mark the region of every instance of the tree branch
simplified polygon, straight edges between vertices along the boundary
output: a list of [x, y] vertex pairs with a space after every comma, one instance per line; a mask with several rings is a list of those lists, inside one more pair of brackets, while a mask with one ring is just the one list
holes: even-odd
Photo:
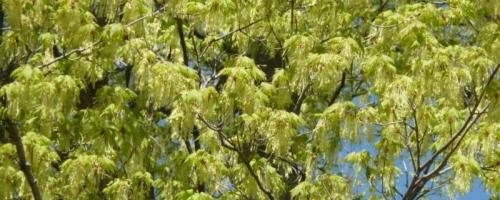
[[417, 113], [416, 108], [412, 106], [413, 115], [414, 121], [414, 126], [416, 141], [416, 165], [418, 170], [420, 168], [421, 160], [420, 162], [421, 150], [421, 139], [424, 140], [422, 139], [424, 138], [420, 138], [420, 133], [418, 124]]
[[240, 149], [236, 148], [227, 141], [227, 137], [225, 136], [221, 127], [222, 123], [219, 124], [221, 125], [215, 126], [207, 121], [199, 114], [197, 114], [197, 118], [205, 124], [208, 128], [217, 132], [222, 146], [232, 151], [235, 151], [241, 159], [243, 163], [249, 172], [256, 182], [259, 188], [268, 198], [268, 199], [273, 200], [275, 199], [272, 193], [266, 189], [255, 172], [253, 170], [247, 159], [247, 157]]
[[381, 13], [389, 1], [390, 0], [383, 1], [381, 0], [381, 4], [380, 4], [378, 9], [376, 11], [377, 15]]
[[268, 199], [273, 200], [275, 199], [272, 193], [264, 188], [264, 187], [259, 178], [255, 173], [250, 165], [248, 160], [246, 160], [246, 158], [239, 150], [238, 153], [242, 159], [244, 164], [256, 182], [260, 190], [265, 193], [268, 198]]
[[258, 19], [242, 27], [236, 29], [230, 32], [216, 38], [209, 41], [207, 45], [200, 54], [200, 57], [204, 57], [203, 56], [207, 51], [210, 46], [215, 42], [223, 39], [229, 36], [230, 36], [235, 33], [246, 29], [261, 21], [262, 21], [267, 18], [265, 17]]
[[297, 100], [294, 105], [292, 112], [299, 115], [302, 104], [306, 97], [306, 93], [308, 92], [312, 85], [312, 83], [311, 82], [306, 85], [306, 86], [301, 92]]
[[[104, 41], [100, 40], [99, 40], [86, 47], [83, 47], [71, 50], [69, 52], [65, 53], [61, 56], [57, 57], [50, 61], [44, 64], [40, 65], [40, 68], [44, 68], [50, 65], [60, 61], [67, 58], [73, 54], [80, 53], [81, 53], [87, 50], [90, 50], [96, 47]], [[165, 6], [164, 6], [159, 9], [151, 14], [140, 17], [126, 24], [125, 26], [131, 26], [148, 18], [151, 17], [155, 16], [159, 14], [163, 11], [165, 10]]]
[[464, 124], [458, 132], [442, 147], [437, 151], [433, 155], [422, 167], [424, 169], [430, 167], [430, 166], [439, 155], [443, 152], [460, 136], [466, 131], [469, 124], [473, 119], [476, 112], [485, 94], [486, 88], [491, 82], [500, 68], [500, 65], [497, 65], [495, 69], [488, 79], [487, 82], [484, 87], [477, 102], [470, 113]]
[[[299, 164], [293, 161], [286, 158], [269, 153], [261, 149], [257, 149], [258, 153], [263, 157], [277, 158], [279, 160], [290, 165], [291, 166], [296, 170], [300, 172], [301, 176], [303, 176], [303, 179], [305, 179], [305, 174], [302, 169], [301, 171], [299, 168]], [[212, 124], [205, 119], [199, 114], [197, 114], [197, 118], [205, 124], [208, 128], [221, 134], [221, 138], [226, 139], [227, 141], [227, 137], [222, 133], [222, 123], [215, 125]], [[231, 150], [235, 150], [235, 147], [228, 146]]]
[[26, 156], [24, 148], [20, 134], [18, 129], [15, 123], [9, 119], [8, 118], [4, 120], [10, 133], [10, 137], [12, 141], [16, 147], [16, 149], [19, 159], [19, 165], [21, 170], [25, 176], [31, 189], [32, 193], [33, 196], [35, 200], [42, 200], [42, 196], [39, 188], [37, 180], [34, 176], [31, 170], [31, 167], [29, 163], [26, 159]]
[[347, 74], [345, 70], [343, 73], [342, 71], [342, 75], [341, 80], [339, 84], [336, 89], [335, 88], [334, 95], [333, 94], [332, 99], [329, 100], [328, 103], [329, 106], [333, 104], [334, 102], [335, 104], [335, 102], [339, 96], [341, 92], [341, 91], [345, 85], [346, 78], [346, 74]]
[[100, 41], [95, 42], [90, 45], [86, 47], [79, 48], [68, 51], [70, 52], [64, 53], [60, 56], [55, 58], [52, 60], [46, 63], [41, 65], [40, 68], [44, 68], [55, 63], [67, 58], [72, 55], [74, 54], [81, 53], [87, 50], [91, 50], [92, 49], [101, 43], [102, 43], [102, 40], [98, 40]]
[[182, 49], [183, 57], [183, 61], [186, 66], [188, 66], [189, 62], [189, 59], [188, 52], [186, 44], [185, 39], [183, 28], [183, 24], [181, 19], [180, 18], [176, 18], [176, 22], [178, 34], [179, 34], [180, 44]]
[[406, 146], [408, 151], [410, 155], [410, 157], [412, 164], [414, 172], [417, 172], [418, 168], [416, 164], [416, 161], [413, 155], [413, 153], [409, 144], [408, 141], [409, 133], [408, 135], [407, 126], [406, 120], [405, 118], [403, 122], [404, 126], [405, 142], [405, 146]]
[[[183, 57], [183, 61], [184, 65], [188, 66], [189, 62], [189, 53], [187, 49], [183, 27], [182, 19], [178, 18], [176, 18], [176, 22], [178, 34], [179, 34], [180, 44], [182, 49]], [[198, 140], [199, 134], [200, 134], [198, 129], [195, 125], [195, 127], [193, 127], [192, 133], [195, 146], [194, 152], [195, 151], [197, 151], [201, 147]]]
[[162, 6], [164, 7], [159, 8], [154, 12], [148, 15], [143, 16], [136, 19], [126, 24], [126, 26], [130, 26], [135, 24], [143, 20], [157, 15], [161, 13], [165, 10], [166, 6]]
[[440, 174], [442, 169], [447, 165], [449, 159], [458, 148], [467, 134], [466, 134], [470, 129], [485, 112], [488, 108], [488, 106], [486, 106], [475, 118], [471, 124], [470, 124], [465, 132], [460, 138], [450, 151], [445, 157], [441, 163], [438, 167], [434, 169], [435, 170], [426, 175], [423, 177], [429, 179], [434, 177]]
[[[441, 171], [446, 166], [449, 159], [456, 151], [467, 134], [472, 127], [486, 111], [488, 107], [488, 104], [481, 112], [477, 113], [476, 112], [484, 97], [486, 89], [494, 78], [500, 68], [500, 64], [495, 67], [495, 68], [489, 77], [482, 90], [478, 100], [469, 114], [463, 125], [459, 131], [443, 146], [435, 152], [429, 160], [421, 167], [417, 169], [416, 173], [413, 178], [411, 183], [402, 200], [412, 200], [420, 197], [419, 193], [421, 192], [427, 182], [433, 178], [439, 175]], [[445, 155], [445, 157], [442, 162], [431, 172], [422, 176], [421, 175], [422, 172], [427, 173], [435, 162], [438, 156], [439, 156], [446, 150], [451, 146], [451, 150]]]

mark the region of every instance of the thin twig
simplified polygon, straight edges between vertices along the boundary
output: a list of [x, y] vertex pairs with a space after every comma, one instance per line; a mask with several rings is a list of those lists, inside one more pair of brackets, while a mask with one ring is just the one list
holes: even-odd
[[230, 36], [235, 33], [243, 30], [248, 28], [257, 23], [266, 19], [264, 16], [263, 18], [257, 19], [257, 20], [250, 23], [242, 27], [236, 29], [230, 32], [218, 37], [213, 39], [209, 41], [207, 45], [200, 54], [200, 58], [201, 56], [202, 58], [207, 51], [210, 46], [215, 42], [223, 39], [229, 36]]
[[89, 50], [95, 47], [99, 44], [102, 43], [102, 40], [98, 40], [100, 41], [95, 42], [92, 44], [86, 47], [74, 49], [50, 61], [46, 63], [41, 65], [40, 68], [44, 68], [57, 62], [61, 60], [65, 59], [74, 54], [81, 53], [87, 50]]
[[416, 108], [412, 106], [413, 116], [414, 122], [415, 133], [416, 141], [416, 161], [417, 169], [421, 168], [420, 167], [421, 146], [420, 139], [421, 139], [420, 136], [419, 126], [418, 124], [417, 113]]
[[399, 125], [398, 124], [404, 123], [404, 121], [393, 121], [395, 122], [380, 123], [375, 123], [375, 125], [382, 126]]
[[476, 33], [479, 33], [480, 31], [475, 25], [469, 18], [466, 18], [466, 21], [469, 23]]
[[136, 19], [126, 24], [126, 26], [130, 26], [135, 24], [147, 18], [155, 16], [159, 14], [165, 10], [166, 6], [164, 6], [160, 8], [154, 12], [148, 15], [146, 15], [142, 17]]
[[[104, 41], [101, 40], [99, 40], [86, 47], [83, 47], [71, 50], [68, 52], [63, 54], [63, 55], [56, 58], [44, 64], [40, 65], [40, 68], [44, 68], [55, 63], [71, 56], [72, 54], [81, 53], [87, 50], [90, 50], [96, 47]], [[163, 7], [152, 13], [148, 15], [143, 16], [132, 21], [126, 24], [125, 26], [131, 26], [143, 20], [157, 15], [161, 13], [165, 8], [165, 6], [163, 6]]]
[[[409, 136], [407, 128], [408, 124], [407, 126], [406, 122], [403, 122], [404, 124], [405, 143], [405, 147], [406, 146], [408, 151], [410, 155], [410, 158], [412, 162], [412, 166], [415, 173], [416, 173], [418, 168], [417, 167], [415, 159], [413, 155], [413, 153], [410, 146], [408, 142], [408, 138]], [[406, 121], [406, 119], [403, 120]], [[407, 184], [406, 184], [407, 186], [409, 185]], [[408, 177], [407, 178], [408, 180]]]

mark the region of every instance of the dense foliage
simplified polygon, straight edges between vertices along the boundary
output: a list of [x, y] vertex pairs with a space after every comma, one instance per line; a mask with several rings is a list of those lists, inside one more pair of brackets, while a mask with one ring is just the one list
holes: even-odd
[[500, 194], [500, 74], [500, 0], [449, 0], [443, 1], [377, 0], [104, 0], [0, 0], [0, 199], [310, 199], [418, 199], [436, 195], [453, 196], [470, 191], [472, 181], [479, 179], [495, 199]]

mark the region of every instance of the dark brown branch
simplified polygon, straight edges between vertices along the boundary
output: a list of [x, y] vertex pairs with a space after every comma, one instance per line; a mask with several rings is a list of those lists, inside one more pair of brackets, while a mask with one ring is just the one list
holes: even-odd
[[329, 106], [333, 104], [334, 102], [335, 104], [335, 102], [339, 96], [341, 92], [341, 91], [345, 85], [346, 77], [347, 72], [346, 74], [345, 70], [342, 74], [341, 80], [339, 84], [335, 90], [333, 96], [332, 95], [332, 99], [329, 100], [328, 103]]
[[283, 48], [283, 42], [282, 38], [279, 37], [275, 31], [273, 25], [271, 23], [269, 18], [267, 18], [267, 22], [271, 31], [272, 35], [274, 36], [278, 43], [280, 50], [284, 49]]
[[222, 146], [230, 150], [237, 152], [239, 151], [235, 146], [229, 142], [229, 140], [225, 134], [224, 136], [223, 129], [221, 128], [223, 125], [221, 122], [220, 124], [216, 126], [212, 124], [202, 117], [202, 115], [198, 114], [197, 115], [197, 119], [198, 119], [204, 123], [208, 128], [214, 131], [218, 134], [218, 138]]
[[197, 119], [201, 120], [208, 128], [212, 130], [217, 132], [222, 131], [222, 128], [219, 126], [223, 125], [221, 124], [217, 126], [214, 125], [210, 123], [205, 119], [203, 118], [201, 114], [197, 114]]
[[125, 67], [125, 87], [128, 88], [132, 88], [131, 82], [132, 80], [132, 71], [134, 66], [131, 64], [127, 63]]
[[421, 141], [419, 128], [418, 123], [417, 114], [416, 107], [415, 109], [412, 105], [413, 116], [414, 120], [414, 127], [416, 139], [416, 165], [418, 170], [420, 168], [421, 160], [420, 162], [421, 150]]
[[[246, 157], [242, 157], [245, 155], [241, 150], [230, 143], [228, 138], [224, 135], [222, 127], [223, 127], [223, 123], [219, 123], [218, 125], [214, 125], [203, 118], [201, 114], [197, 114], [197, 118], [210, 129], [217, 132], [219, 140], [222, 146], [228, 149], [238, 153], [245, 165], [250, 170]], [[293, 161], [286, 158], [276, 155], [267, 152], [262, 149], [257, 149], [258, 156], [269, 158], [270, 161], [274, 160], [275, 158], [281, 161], [290, 165], [300, 176], [300, 181], [305, 181], [306, 177], [304, 170], [300, 169], [299, 164]], [[273, 199], [272, 193], [268, 191], [263, 187], [258, 187], [267, 195], [269, 199]], [[259, 185], [260, 183], [258, 178], [256, 175], [252, 175], [256, 180]], [[254, 173], [251, 170], [250, 173]]]
[[308, 83], [304, 89], [301, 92], [297, 100], [294, 105], [292, 112], [296, 114], [299, 114], [301, 109], [302, 104], [306, 97], [306, 93], [308, 92], [312, 85], [312, 83]]
[[24, 148], [20, 134], [16, 124], [8, 118], [4, 120], [6, 122], [10, 135], [10, 137], [12, 141], [16, 147], [16, 149], [19, 159], [19, 165], [21, 170], [25, 176], [31, 189], [32, 193], [33, 196], [35, 200], [42, 200], [42, 196], [39, 188], [37, 180], [34, 176], [31, 170], [31, 167], [29, 163], [26, 159], [26, 156]]
[[[465, 137], [469, 131], [472, 127], [486, 111], [488, 107], [488, 104], [480, 113], [476, 113], [485, 95], [486, 88], [488, 87], [500, 68], [500, 65], [497, 65], [488, 79], [482, 90], [478, 100], [470, 112], [468, 117], [465, 121], [463, 125], [457, 133], [443, 146], [435, 152], [432, 156], [422, 167], [418, 168], [416, 172], [408, 189], [404, 195], [403, 200], [412, 200], [418, 198], [420, 195], [419, 194], [422, 190], [427, 182], [433, 178], [439, 175], [441, 170], [446, 166], [450, 157], [455, 153]], [[421, 173], [427, 173], [435, 162], [438, 157], [447, 150], [451, 145], [451, 148], [439, 165], [431, 172], [422, 176]]]
[[433, 171], [428, 174], [423, 177], [429, 179], [430, 179], [440, 174], [441, 170], [447, 165], [449, 159], [458, 148], [467, 134], [466, 134], [485, 112], [488, 108], [488, 106], [486, 106], [475, 118], [471, 124], [468, 127], [465, 132], [460, 138], [450, 151], [445, 157], [439, 166]]
[[[177, 28], [178, 32], [183, 55], [183, 61], [184, 65], [188, 66], [189, 62], [189, 52], [188, 52], [184, 33], [182, 20], [180, 18], [176, 18]], [[193, 128], [192, 133], [195, 146], [194, 152], [201, 148], [201, 144], [200, 146], [198, 139], [200, 133], [198, 128], [196, 126], [194, 127]]]
[[396, 193], [398, 196], [403, 197], [403, 194], [398, 190], [396, 186], [392, 186], [392, 188]]
[[191, 145], [189, 141], [189, 139], [184, 139], [184, 142], [188, 151], [190, 154], [194, 152], [193, 151]]
[[441, 170], [447, 165], [449, 159], [456, 151], [470, 129], [485, 112], [489, 106], [486, 106], [472, 121], [467, 127], [464, 132], [460, 137], [456, 144], [452, 148], [441, 162], [438, 167], [437, 167], [431, 172], [425, 175], [421, 176], [421, 173], [427, 173], [430, 168], [432, 164], [427, 167], [419, 168], [416, 173], [408, 190], [405, 194], [404, 199], [418, 199], [417, 195], [418, 195], [423, 188], [426, 183], [433, 178], [441, 174]]
[[55, 58], [52, 60], [46, 63], [41, 65], [40, 68], [44, 68], [55, 63], [67, 58], [72, 55], [75, 54], [80, 54], [84, 52], [85, 51], [90, 50], [96, 47], [103, 41], [100, 40], [96, 42], [87, 47], [85, 47], [74, 49], [66, 53], [62, 53], [64, 54], [60, 56]]
[[269, 153], [261, 149], [258, 149], [258, 152], [261, 157], [266, 157], [271, 159], [269, 160], [274, 160], [274, 158], [277, 158], [278, 160], [283, 162], [289, 165], [300, 174], [301, 178], [301, 181], [304, 181], [306, 177], [306, 175], [304, 171], [299, 168], [299, 164], [293, 161], [283, 157], [276, 155], [272, 153]]
[[195, 150], [197, 150], [201, 149], [201, 146], [198, 139], [199, 139], [200, 133], [199, 127], [198, 129], [196, 126], [194, 126], [192, 132], [195, 148]]
[[[178, 31], [181, 48], [182, 48], [183, 60], [184, 65], [188, 66], [189, 62], [189, 53], [187, 49], [183, 27], [182, 19], [178, 18], [176, 18], [177, 31]], [[194, 127], [193, 128], [192, 133], [195, 146], [194, 152], [195, 151], [197, 151], [201, 146], [199, 143], [198, 139], [200, 132], [199, 134], [199, 130], [196, 126]]]
[[239, 156], [242, 158], [243, 162], [243, 163], [246, 167], [256, 182], [260, 190], [265, 193], [269, 200], [274, 200], [274, 197], [272, 193], [266, 189], [265, 188], [261, 182], [259, 178], [255, 173], [250, 165], [248, 160], [247, 160], [245, 155], [240, 151], [238, 151]]
[[424, 169], [430, 167], [430, 166], [439, 155], [443, 152], [451, 145], [452, 145], [455, 140], [465, 132], [469, 124], [473, 119], [476, 112], [485, 94], [486, 88], [491, 82], [500, 68], [500, 65], [497, 65], [495, 69], [488, 79], [486, 84], [481, 93], [479, 98], [474, 107], [470, 113], [464, 124], [458, 132], [442, 147], [437, 151], [433, 155], [422, 167]]
[[181, 19], [180, 18], [176, 18], [176, 22], [178, 34], [179, 35], [180, 43], [182, 50], [183, 57], [183, 61], [186, 66], [188, 66], [189, 60], [189, 58], [186, 44], [185, 39], [183, 28], [183, 24]]
[[[377, 15], [381, 13], [389, 1], [390, 0], [383, 1], [381, 0], [381, 3], [379, 7], [376, 12], [377, 14]], [[376, 18], [375, 16], [374, 20]]]
[[[200, 60], [200, 59], [198, 51], [198, 46], [196, 42], [194, 37], [191, 37], [191, 40], [194, 48], [193, 48], [196, 59], [197, 64], [201, 63]], [[201, 80], [202, 78], [201, 72], [201, 68], [199, 65], [197, 68], [198, 74], [200, 78]], [[196, 32], [195, 30], [194, 32]]]

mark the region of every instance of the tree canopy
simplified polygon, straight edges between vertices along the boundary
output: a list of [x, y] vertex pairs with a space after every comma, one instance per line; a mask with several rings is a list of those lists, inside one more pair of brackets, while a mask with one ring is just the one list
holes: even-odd
[[479, 180], [495, 199], [500, 195], [500, 32], [500, 0], [446, 0], [442, 1], [410, 0], [59, 0], [0, 0], [0, 199], [275, 199], [420, 199], [440, 195], [451, 198], [469, 191], [474, 180]]

